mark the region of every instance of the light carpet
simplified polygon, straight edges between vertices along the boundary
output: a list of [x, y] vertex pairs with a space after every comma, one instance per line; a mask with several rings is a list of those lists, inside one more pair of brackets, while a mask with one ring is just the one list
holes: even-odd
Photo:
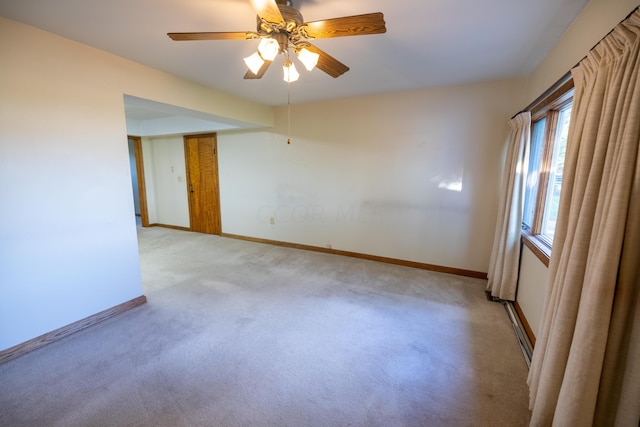
[[149, 303], [36, 351], [0, 365], [0, 426], [526, 426], [529, 420], [525, 362], [503, 306], [484, 299], [485, 281], [382, 263], [161, 228], [138, 229], [144, 290]]

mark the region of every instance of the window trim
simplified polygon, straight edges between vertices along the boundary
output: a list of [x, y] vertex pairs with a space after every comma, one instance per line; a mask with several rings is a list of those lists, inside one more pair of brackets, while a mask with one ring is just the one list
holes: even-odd
[[536, 121], [544, 116], [549, 109], [558, 108], [562, 103], [567, 101], [571, 98], [573, 98], [574, 83], [572, 77], [564, 83], [534, 106], [529, 110], [531, 114], [532, 122]]
[[551, 248], [537, 236], [530, 234], [528, 230], [522, 230], [521, 236], [521, 240], [524, 245], [528, 247], [547, 268], [549, 265], [551, 253]]

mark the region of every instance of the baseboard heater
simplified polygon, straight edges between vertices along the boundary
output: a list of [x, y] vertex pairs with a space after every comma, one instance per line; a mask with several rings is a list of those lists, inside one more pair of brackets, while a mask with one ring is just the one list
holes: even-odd
[[508, 301], [499, 301], [502, 303], [506, 310], [510, 319], [521, 348], [523, 354], [528, 367], [530, 367], [532, 356], [533, 350], [533, 346], [527, 335], [521, 322], [517, 315], [512, 302]]
[[530, 368], [533, 350], [533, 345], [525, 332], [525, 328], [516, 312], [516, 311], [512, 302], [493, 297], [490, 291], [485, 290], [485, 295], [487, 300], [493, 302], [501, 303], [504, 307], [512, 324], [521, 349], [528, 367]]

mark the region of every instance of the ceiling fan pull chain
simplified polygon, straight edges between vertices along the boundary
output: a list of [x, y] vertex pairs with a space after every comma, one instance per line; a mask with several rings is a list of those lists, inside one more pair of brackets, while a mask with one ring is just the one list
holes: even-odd
[[[287, 144], [291, 144], [291, 79], [287, 79], [287, 117], [288, 121], [287, 126], [287, 130], [289, 134], [289, 138], [287, 138]], [[289, 50], [288, 48], [285, 55], [286, 60], [290, 62], [289, 55]]]
[[291, 144], [291, 113], [290, 92], [290, 88], [291, 82], [287, 82], [287, 91], [288, 105], [287, 103], [288, 111], [288, 137], [287, 144]]

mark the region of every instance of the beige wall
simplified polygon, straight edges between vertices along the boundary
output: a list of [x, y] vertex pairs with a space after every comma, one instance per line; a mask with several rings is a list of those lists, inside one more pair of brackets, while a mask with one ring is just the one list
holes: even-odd
[[190, 224], [186, 176], [186, 168], [183, 136], [170, 136], [147, 138], [152, 149], [152, 156], [144, 174], [153, 176], [154, 205], [155, 223], [189, 228]]
[[276, 130], [267, 132], [221, 133], [218, 138], [223, 232], [350, 251], [483, 272], [487, 271], [497, 207], [498, 187], [509, 117], [523, 99], [517, 96], [524, 84], [521, 80], [502, 81], [347, 99], [292, 106], [292, 145], [287, 145], [287, 108], [279, 109], [276, 118]]
[[0, 183], [0, 351], [142, 295], [128, 152], [123, 95], [128, 94], [226, 117], [256, 126], [269, 126], [274, 124], [274, 108], [258, 105], [194, 84], [69, 40], [0, 17]]
[[542, 312], [544, 305], [544, 301], [548, 287], [548, 278], [549, 274], [547, 268], [528, 247], [523, 246], [520, 268], [520, 281], [518, 289], [517, 298], [518, 304], [525, 315], [534, 335], [538, 336], [542, 320]]

